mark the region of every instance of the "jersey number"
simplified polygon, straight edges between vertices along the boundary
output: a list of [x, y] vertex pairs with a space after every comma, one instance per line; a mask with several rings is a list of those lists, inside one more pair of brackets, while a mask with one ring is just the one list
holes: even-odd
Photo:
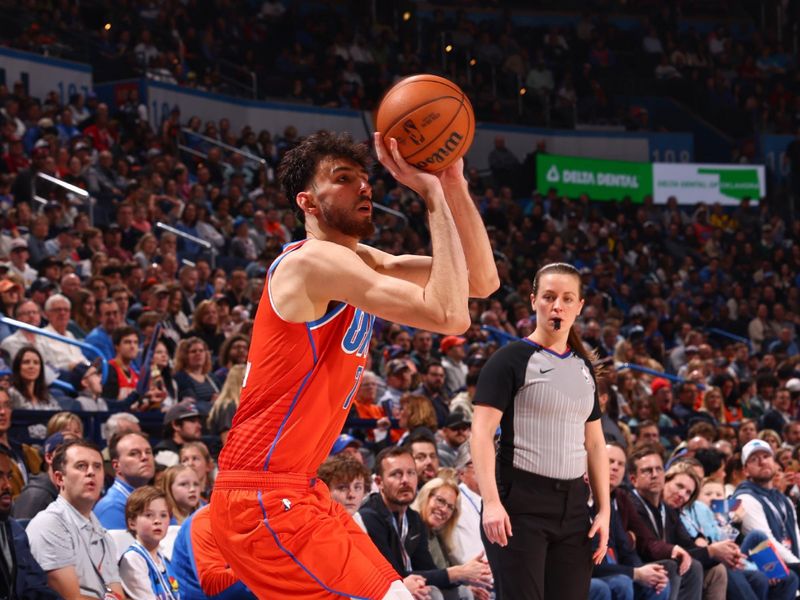
[[360, 382], [361, 376], [364, 370], [364, 366], [358, 366], [355, 375], [355, 381], [353, 386], [347, 396], [343, 406], [344, 411], [348, 409], [357, 390]]
[[346, 332], [342, 341], [342, 348], [345, 353], [350, 354], [354, 354], [358, 357], [366, 356], [369, 346], [374, 319], [374, 316], [368, 314], [359, 309], [356, 309], [351, 323]]

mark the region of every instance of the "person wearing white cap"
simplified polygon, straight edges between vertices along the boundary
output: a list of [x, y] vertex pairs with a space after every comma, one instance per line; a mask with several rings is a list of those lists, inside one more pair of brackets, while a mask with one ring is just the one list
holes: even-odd
[[761, 531], [767, 535], [781, 558], [793, 572], [800, 574], [800, 530], [798, 530], [796, 511], [791, 501], [778, 490], [772, 487], [772, 481], [777, 468], [772, 447], [763, 440], [753, 439], [744, 445], [742, 452], [742, 462], [746, 480], [739, 485], [734, 493], [733, 498], [741, 500], [743, 517], [741, 528], [744, 536], [753, 531]]

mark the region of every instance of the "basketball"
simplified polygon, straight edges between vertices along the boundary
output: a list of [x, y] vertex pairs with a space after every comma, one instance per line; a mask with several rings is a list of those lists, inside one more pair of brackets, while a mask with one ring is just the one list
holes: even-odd
[[468, 98], [458, 86], [445, 78], [428, 74], [422, 74], [405, 78], [389, 89], [381, 101], [376, 114], [376, 130], [383, 134], [384, 139], [396, 138], [400, 154], [410, 163], [423, 170], [436, 172], [444, 169], [466, 153], [473, 140], [475, 128], [474, 112]]

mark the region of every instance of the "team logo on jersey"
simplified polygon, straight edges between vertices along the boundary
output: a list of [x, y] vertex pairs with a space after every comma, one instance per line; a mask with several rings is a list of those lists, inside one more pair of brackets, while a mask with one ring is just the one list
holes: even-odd
[[354, 354], [358, 357], [366, 356], [368, 350], [375, 317], [359, 309], [355, 309], [353, 318], [342, 340], [342, 350], [347, 354]]

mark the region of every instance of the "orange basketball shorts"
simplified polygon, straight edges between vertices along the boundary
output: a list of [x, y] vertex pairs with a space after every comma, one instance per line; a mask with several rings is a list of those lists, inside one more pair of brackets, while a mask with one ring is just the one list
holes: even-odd
[[339, 598], [381, 600], [392, 582], [401, 578], [343, 507], [331, 499], [328, 488], [322, 481], [295, 474], [279, 474], [245, 471], [221, 472], [215, 483], [210, 505], [212, 529], [220, 551], [235, 573], [248, 588], [261, 599], [276, 600], [286, 598], [316, 600]]

